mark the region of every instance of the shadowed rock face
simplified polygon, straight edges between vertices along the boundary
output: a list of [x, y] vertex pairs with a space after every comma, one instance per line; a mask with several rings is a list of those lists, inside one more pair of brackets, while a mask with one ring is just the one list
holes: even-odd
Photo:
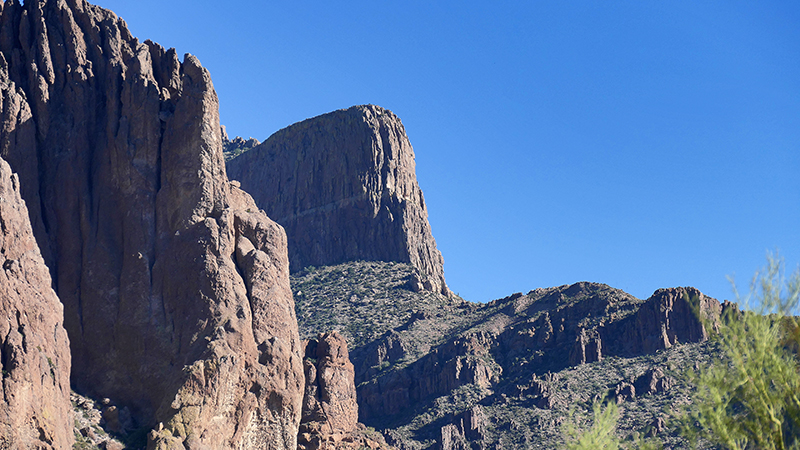
[[300, 122], [277, 132], [264, 143], [227, 162], [230, 178], [241, 181], [243, 188], [252, 194], [257, 204], [286, 229], [289, 241], [289, 256], [293, 272], [308, 266], [332, 265], [346, 261], [363, 260], [409, 262], [419, 270], [421, 275], [415, 284], [421, 289], [449, 294], [444, 278], [443, 260], [432, 236], [423, 195], [416, 180], [414, 154], [400, 119], [391, 112], [375, 105], [365, 105], [337, 111]]
[[64, 304], [64, 323], [70, 338], [73, 362], [72, 383], [77, 390], [130, 407], [139, 426], [163, 423], [150, 433], [152, 448], [295, 448], [303, 390], [302, 354], [289, 284], [285, 231], [263, 214], [248, 195], [228, 182], [223, 161], [217, 99], [208, 71], [190, 54], [181, 63], [175, 52], [148, 41], [140, 43], [114, 14], [80, 0], [27, 0], [24, 6], [13, 0], [4, 3], [0, 25], [0, 71], [2, 82], [0, 153], [19, 174], [23, 199], [27, 200], [36, 238], [52, 274], [55, 289]]
[[2, 370], [2, 382], [0, 386], [0, 448], [66, 449], [73, 444], [69, 380], [70, 365], [69, 342], [63, 325], [63, 308], [54, 291], [50, 288], [51, 280], [33, 235], [26, 206], [19, 193], [19, 180], [4, 160], [0, 159], [0, 364]]

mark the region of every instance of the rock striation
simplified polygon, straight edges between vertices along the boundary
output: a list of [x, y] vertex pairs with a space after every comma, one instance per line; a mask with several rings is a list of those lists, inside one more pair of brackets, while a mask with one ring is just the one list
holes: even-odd
[[0, 367], [3, 371], [0, 386], [0, 449], [69, 449], [73, 442], [69, 382], [70, 365], [69, 342], [63, 323], [63, 307], [51, 286], [50, 274], [41, 256], [30, 225], [27, 208], [19, 193], [19, 180], [4, 160], [0, 158], [0, 265]]
[[237, 448], [295, 449], [303, 391], [302, 351], [290, 288], [285, 232], [255, 205], [251, 197], [227, 180], [223, 159], [217, 99], [209, 73], [188, 53], [181, 62], [174, 49], [167, 50], [150, 41], [141, 42], [130, 34], [125, 22], [111, 12], [78, 0], [10, 0], [3, 3], [0, 18], [0, 153], [19, 174], [22, 195], [27, 201], [34, 233], [52, 275], [52, 283], [64, 306], [64, 324], [70, 339], [73, 365], [72, 384], [77, 391], [99, 398], [106, 397], [131, 412], [133, 427], [149, 429], [149, 449]]
[[290, 126], [277, 132], [261, 144], [227, 162], [227, 169], [230, 177], [241, 182], [242, 188], [251, 193], [257, 204], [286, 229], [289, 241], [289, 257], [293, 272], [309, 266], [330, 265], [357, 260], [409, 262], [420, 271], [417, 288], [448, 294], [443, 271], [443, 260], [432, 235], [424, 199], [416, 178], [414, 153], [400, 119], [388, 110], [372, 105], [364, 105], [325, 114]]

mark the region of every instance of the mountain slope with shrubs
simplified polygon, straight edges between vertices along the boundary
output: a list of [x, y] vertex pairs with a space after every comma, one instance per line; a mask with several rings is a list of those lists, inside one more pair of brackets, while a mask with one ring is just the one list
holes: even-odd
[[595, 400], [614, 399], [621, 410], [620, 431], [624, 437], [652, 435], [671, 446], [687, 445], [674, 428], [667, 427], [667, 418], [688, 403], [689, 387], [680, 375], [686, 367], [708, 359], [715, 349], [707, 341], [709, 333], [695, 312], [708, 319], [711, 328], [728, 303], [722, 304], [691, 288], [661, 289], [645, 301], [605, 285], [587, 282], [520, 293], [482, 305], [429, 292], [413, 292], [415, 269], [405, 263], [355, 262], [325, 267], [307, 268], [291, 277], [301, 335], [310, 336], [322, 329], [338, 329], [351, 343], [351, 359], [355, 367], [360, 421], [383, 431], [397, 448], [417, 449], [504, 448], [561, 448], [562, 425], [572, 414], [577, 421], [588, 420], [573, 410], [590, 411]]

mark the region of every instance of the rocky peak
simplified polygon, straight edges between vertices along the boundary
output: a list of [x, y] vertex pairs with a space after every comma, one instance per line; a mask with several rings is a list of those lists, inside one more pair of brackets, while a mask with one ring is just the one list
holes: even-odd
[[225, 126], [221, 126], [221, 133], [223, 153], [226, 161], [232, 159], [249, 150], [261, 144], [258, 140], [252, 137], [245, 139], [237, 135], [232, 141], [229, 137]]
[[258, 205], [286, 229], [289, 241], [289, 254], [292, 270], [297, 271], [309, 266], [331, 265], [355, 260], [410, 262], [419, 272], [418, 287], [430, 291], [449, 293], [444, 279], [443, 260], [432, 235], [423, 194], [416, 180], [414, 152], [399, 118], [390, 111], [374, 105], [364, 105], [336, 111], [295, 124], [279, 131], [258, 146], [229, 161], [227, 167], [229, 176], [241, 182], [242, 187], [253, 195]]
[[130, 409], [135, 427], [149, 429], [153, 448], [295, 448], [303, 391], [302, 355], [289, 283], [285, 231], [261, 212], [250, 197], [226, 179], [217, 98], [209, 73], [194, 56], [187, 54], [181, 62], [174, 50], [132, 37], [124, 21], [111, 12], [80, 0], [30, 0], [5, 2], [0, 20], [0, 153], [19, 174], [22, 195], [28, 202], [34, 234], [53, 276], [53, 285], [64, 305], [64, 323], [70, 339], [73, 362], [72, 381], [76, 390]]

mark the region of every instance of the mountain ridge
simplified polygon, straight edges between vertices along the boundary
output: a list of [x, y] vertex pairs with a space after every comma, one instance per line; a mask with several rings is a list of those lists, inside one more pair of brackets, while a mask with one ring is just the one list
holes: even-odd
[[[644, 301], [604, 284], [584, 282], [517, 293], [482, 305], [466, 301], [449, 291], [416, 176], [414, 151], [400, 119], [387, 109], [368, 104], [339, 110], [286, 127], [263, 142], [228, 139], [219, 123], [219, 101], [209, 73], [196, 57], [135, 38], [116, 14], [81, 0], [8, 0], [0, 6], [0, 251], [2, 257], [0, 343], [3, 395], [0, 399], [0, 448], [70, 448], [74, 431], [99, 446], [178, 450], [205, 448], [334, 449], [428, 449], [538, 448], [562, 444], [558, 433], [569, 406], [611, 397], [622, 405], [626, 436], [643, 430], [676, 447], [686, 444], [663, 424], [664, 410], [686, 404], [690, 387], [676, 377], [674, 368], [707, 358], [715, 349], [706, 342], [711, 334], [696, 313], [712, 324], [731, 304], [710, 298], [693, 288], [660, 289]], [[68, 387], [95, 399], [76, 396], [76, 405], [126, 443], [97, 436], [91, 427], [72, 430]], [[246, 151], [225, 163], [224, 148]]]

